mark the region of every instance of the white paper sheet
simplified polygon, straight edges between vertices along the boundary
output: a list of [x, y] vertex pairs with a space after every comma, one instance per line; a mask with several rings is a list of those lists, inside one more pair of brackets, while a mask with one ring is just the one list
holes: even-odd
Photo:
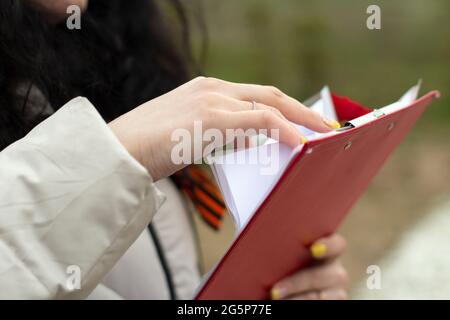
[[[228, 208], [234, 219], [238, 229], [245, 225], [245, 224], [273, 188], [292, 158], [300, 151], [303, 146], [300, 146], [294, 150], [287, 146], [272, 139], [266, 139], [265, 143], [260, 146], [227, 154], [220, 159], [216, 159], [220, 164], [213, 164], [213, 171], [223, 195]], [[337, 120], [335, 111], [330, 92], [327, 86], [321, 90], [318, 100], [311, 107], [311, 109], [333, 120]], [[312, 131], [300, 125], [295, 125], [303, 135], [310, 139], [320, 136], [320, 134]], [[257, 161], [250, 161], [253, 159]]]
[[[218, 159], [219, 164], [213, 164], [212, 169], [223, 195], [226, 204], [235, 221], [238, 231], [242, 228], [273, 188], [294, 156], [304, 147], [300, 146], [294, 150], [272, 139], [266, 139], [263, 145], [249, 149], [229, 153]], [[350, 121], [355, 127], [372, 120], [381, 113], [388, 114], [407, 106], [416, 100], [420, 87], [420, 83], [409, 90], [396, 102], [379, 110]], [[325, 86], [319, 93], [315, 102], [311, 105], [311, 109], [330, 119], [337, 120], [336, 114], [329, 88]], [[310, 140], [326, 135], [336, 134], [336, 132], [322, 134], [314, 132], [302, 126], [296, 125], [300, 132]], [[271, 174], [263, 174], [270, 171]]]

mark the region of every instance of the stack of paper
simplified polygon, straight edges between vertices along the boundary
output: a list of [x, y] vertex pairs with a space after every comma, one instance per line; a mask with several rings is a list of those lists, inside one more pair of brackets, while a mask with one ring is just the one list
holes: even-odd
[[[295, 155], [302, 150], [303, 145], [292, 149], [271, 139], [265, 139], [264, 143], [260, 146], [225, 154], [215, 159], [212, 169], [225, 200], [227, 206], [234, 219], [238, 231], [243, 227], [275, 185]], [[421, 82], [407, 91], [397, 102], [350, 121], [348, 127], [358, 127], [382, 115], [392, 113], [407, 106], [417, 99]], [[329, 119], [338, 120], [330, 91], [328, 87], [324, 87], [318, 94], [304, 103], [308, 107]], [[296, 125], [299, 131], [310, 141], [328, 135], [340, 134], [337, 130], [327, 133], [320, 133], [314, 132], [302, 126]]]

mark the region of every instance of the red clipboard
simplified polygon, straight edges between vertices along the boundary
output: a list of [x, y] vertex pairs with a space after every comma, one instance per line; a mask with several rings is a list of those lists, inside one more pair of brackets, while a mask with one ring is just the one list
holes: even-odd
[[[314, 241], [335, 231], [351, 208], [362, 194], [388, 157], [399, 144], [434, 98], [439, 97], [439, 92], [433, 90], [407, 107], [390, 114], [377, 118], [363, 125], [333, 135], [308, 142], [288, 167], [267, 198], [265, 199], [218, 264], [197, 294], [196, 299], [268, 299], [271, 287], [278, 281], [306, 266], [311, 260], [308, 248]], [[372, 111], [348, 99], [332, 95], [338, 118], [342, 120], [350, 120]]]

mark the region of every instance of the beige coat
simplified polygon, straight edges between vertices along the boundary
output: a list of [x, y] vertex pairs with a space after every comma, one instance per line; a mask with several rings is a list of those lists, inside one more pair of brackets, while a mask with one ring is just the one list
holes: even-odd
[[[70, 102], [34, 129], [24, 138], [11, 145], [0, 153], [0, 288], [0, 298], [14, 299], [93, 298], [168, 298], [168, 291], [161, 265], [147, 229], [148, 224], [153, 220], [173, 276], [177, 294], [181, 298], [191, 297], [199, 281], [194, 243], [183, 201], [168, 179], [154, 184], [148, 173], [121, 145], [92, 105], [85, 98], [76, 98]], [[165, 197], [159, 188], [166, 193], [168, 201], [162, 205]]]
[[[188, 210], [184, 200], [169, 178], [156, 182], [157, 187], [168, 197], [152, 220], [159, 237], [174, 285], [177, 299], [191, 299], [200, 281], [196, 245]], [[162, 265], [149, 231], [145, 230], [113, 268], [89, 297], [89, 299], [170, 299], [169, 290]]]

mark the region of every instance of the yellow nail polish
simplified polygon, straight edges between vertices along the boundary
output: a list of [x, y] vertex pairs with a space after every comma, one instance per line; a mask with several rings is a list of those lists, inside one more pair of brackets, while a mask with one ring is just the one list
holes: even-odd
[[341, 126], [339, 122], [338, 121], [325, 118], [323, 118], [324, 123], [329, 127], [333, 129], [337, 129], [341, 128]]
[[300, 143], [303, 144], [304, 144], [309, 141], [307, 139], [306, 137], [302, 135], [300, 139]]
[[327, 251], [327, 248], [325, 244], [321, 243], [315, 243], [310, 247], [310, 251], [312, 256], [317, 259], [324, 257]]
[[271, 299], [274, 300], [279, 300], [281, 299], [281, 295], [280, 291], [276, 288], [273, 288], [271, 291]]

